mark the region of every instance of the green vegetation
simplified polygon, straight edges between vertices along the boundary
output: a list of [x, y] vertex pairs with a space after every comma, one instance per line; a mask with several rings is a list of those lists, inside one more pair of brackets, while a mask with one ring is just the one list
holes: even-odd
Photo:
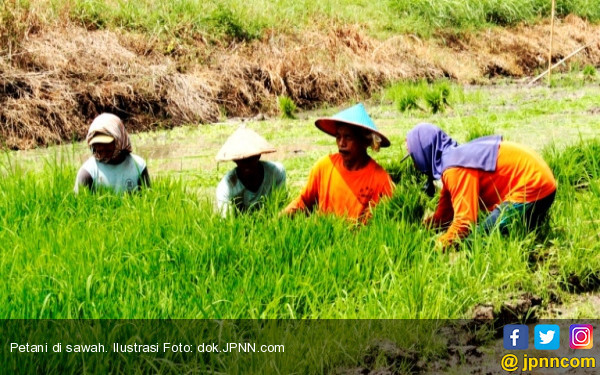
[[[439, 1], [417, 0], [412, 1], [402, 0], [390, 0], [390, 7], [395, 13], [405, 19], [405, 24], [413, 24], [415, 28], [422, 30], [433, 28], [478, 28], [484, 25], [514, 25], [520, 22], [529, 22], [544, 17], [549, 17], [551, 10], [551, 1], [543, 0], [446, 0]], [[556, 14], [561, 17], [572, 13], [597, 22], [600, 18], [600, 4], [584, 0], [557, 0]]]
[[[0, 11], [13, 20], [37, 19], [42, 22], [54, 23], [58, 19], [68, 19], [92, 29], [103, 28], [131, 30], [156, 35], [166, 39], [174, 38], [195, 40], [199, 38], [215, 41], [245, 41], [262, 37], [265, 30], [292, 31], [317, 24], [326, 26], [332, 23], [365, 25], [373, 34], [383, 34], [408, 32], [428, 35], [438, 29], [447, 28], [459, 30], [486, 27], [490, 25], [512, 25], [522, 22], [533, 22], [549, 15], [551, 2], [547, 0], [447, 0], [433, 2], [428, 0], [391, 0], [376, 2], [353, 0], [335, 1], [331, 0], [311, 1], [284, 0], [276, 2], [254, 0], [250, 3], [237, 0], [221, 0], [205, 2], [194, 0], [177, 0], [158, 4], [154, 1], [144, 0], [123, 1], [105, 0], [52, 0], [48, 1], [36, 0], [26, 1], [19, 0], [3, 2]], [[600, 21], [600, 3], [588, 0], [557, 0], [557, 16], [563, 17], [571, 13], [594, 22]]]
[[597, 71], [595, 67], [591, 65], [586, 65], [583, 70], [582, 72], [585, 80], [586, 79], [589, 80], [596, 76]]
[[448, 100], [450, 93], [450, 85], [446, 82], [442, 82], [437, 84], [424, 94], [425, 101], [433, 114], [440, 112], [444, 112], [445, 107], [449, 105]]
[[[2, 252], [0, 275], [10, 287], [0, 294], [0, 315], [9, 318], [302, 318], [453, 318], [468, 317], [474, 305], [489, 302], [496, 305], [525, 291], [540, 295], [546, 302], [557, 293], [568, 299], [568, 291], [595, 290], [599, 275], [600, 141], [589, 139], [599, 124], [594, 112], [599, 95], [596, 85], [556, 90], [538, 86], [524, 93], [522, 88], [501, 85], [490, 88], [450, 88], [457, 100], [443, 116], [419, 111], [399, 115], [385, 101], [381, 107], [367, 106], [379, 128], [392, 139], [392, 147], [373, 156], [399, 181], [393, 199], [378, 206], [370, 225], [359, 229], [340, 219], [318, 215], [280, 218], [277, 212], [300, 190], [315, 159], [335, 149], [333, 138], [320, 133], [313, 125], [314, 117], [335, 113], [334, 107], [311, 115], [311, 120], [262, 122], [250, 125], [281, 149], [291, 151], [273, 155], [287, 167], [290, 196], [270, 199], [263, 211], [224, 220], [214, 213], [212, 200], [216, 183], [228, 167], [215, 169], [214, 154], [231, 130], [229, 125], [176, 129], [169, 132], [144, 134], [134, 137], [135, 149], [149, 160], [154, 188], [141, 194], [119, 197], [108, 194], [72, 196], [71, 191], [77, 167], [75, 156], [90, 152], [76, 145], [45, 159], [36, 151], [7, 155], [3, 158], [0, 185], [0, 240]], [[541, 149], [557, 177], [560, 187], [548, 230], [540, 236], [515, 234], [506, 238], [496, 234], [465, 244], [459, 252], [443, 255], [432, 250], [435, 234], [420, 226], [421, 216], [436, 204], [420, 192], [422, 181], [409, 162], [399, 164], [405, 132], [419, 120], [437, 123], [460, 142], [470, 138], [478, 125], [481, 136], [494, 129], [509, 139]], [[172, 147], [173, 159], [167, 159], [161, 144]]]
[[[281, 198], [269, 201], [263, 211], [224, 220], [215, 215], [212, 204], [172, 178], [157, 178], [152, 189], [141, 194], [121, 197], [109, 194], [72, 196], [71, 191], [75, 170], [56, 160], [48, 162], [41, 173], [24, 172], [5, 163], [1, 186], [0, 221], [3, 258], [0, 273], [9, 286], [1, 296], [0, 315], [9, 318], [326, 318], [458, 318], [466, 315], [474, 304], [490, 300], [499, 302], [522, 290], [535, 292], [547, 298], [551, 287], [569, 288], [572, 274], [580, 280], [594, 280], [600, 261], [598, 255], [598, 214], [600, 206], [599, 160], [596, 153], [600, 143], [578, 145], [581, 163], [590, 164], [590, 173], [564, 178], [562, 172], [572, 161], [561, 153], [549, 160], [561, 184], [548, 237], [538, 241], [532, 236], [492, 237], [476, 241], [450, 257], [433, 251], [433, 234], [420, 226], [425, 201], [409, 169], [396, 171], [401, 177], [393, 200], [378, 207], [369, 226], [353, 229], [344, 220], [318, 215], [288, 219], [276, 215], [286, 201]], [[529, 254], [543, 252], [546, 260], [540, 264], [529, 264]], [[560, 275], [547, 271], [560, 269]]]
[[467, 134], [464, 141], [469, 141], [481, 137], [491, 135], [496, 133], [495, 129], [491, 125], [475, 121], [471, 122], [467, 128]]
[[290, 98], [286, 96], [280, 96], [278, 99], [278, 103], [280, 110], [282, 119], [283, 118], [290, 119], [294, 119], [295, 117], [294, 113], [297, 111], [297, 107], [293, 100]]
[[383, 98], [394, 102], [397, 109], [402, 112], [418, 109], [425, 111], [424, 106], [428, 107], [432, 114], [445, 111], [446, 107], [450, 107], [449, 98], [453, 90], [459, 94], [461, 89], [458, 85], [453, 87], [446, 81], [439, 81], [429, 85], [426, 81], [421, 80], [416, 82], [411, 81], [401, 82], [392, 85], [384, 91]]

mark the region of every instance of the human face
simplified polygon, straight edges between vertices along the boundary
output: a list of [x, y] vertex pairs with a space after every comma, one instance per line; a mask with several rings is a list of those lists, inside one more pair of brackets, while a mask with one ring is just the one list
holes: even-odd
[[97, 143], [92, 145], [92, 151], [95, 158], [99, 161], [103, 163], [109, 163], [113, 159], [116, 147], [114, 140], [113, 142], [106, 144], [101, 143]]
[[249, 176], [255, 174], [259, 171], [259, 160], [261, 155], [254, 156], [242, 159], [234, 160], [237, 166], [237, 170], [240, 175]]
[[366, 153], [366, 149], [367, 147], [362, 139], [351, 127], [342, 125], [337, 127], [336, 134], [336, 141], [339, 153], [340, 153], [345, 164], [353, 164], [361, 160]]

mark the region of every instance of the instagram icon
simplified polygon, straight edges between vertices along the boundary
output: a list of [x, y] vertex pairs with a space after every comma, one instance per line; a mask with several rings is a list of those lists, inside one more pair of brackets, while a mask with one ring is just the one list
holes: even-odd
[[570, 326], [569, 344], [571, 349], [591, 349], [593, 346], [593, 326], [586, 324], [575, 324]]

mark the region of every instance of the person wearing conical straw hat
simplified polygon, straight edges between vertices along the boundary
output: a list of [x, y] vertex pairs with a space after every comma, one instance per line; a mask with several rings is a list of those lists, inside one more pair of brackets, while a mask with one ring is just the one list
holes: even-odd
[[150, 181], [147, 166], [143, 158], [132, 153], [132, 145], [128, 134], [120, 118], [114, 114], [102, 113], [93, 120], [86, 137], [87, 143], [93, 154], [80, 168], [76, 178], [74, 192], [78, 193], [81, 185], [93, 191], [102, 188], [110, 189], [118, 193], [123, 192], [131, 192], [139, 189], [143, 186], [150, 187]]
[[229, 171], [222, 179], [216, 188], [216, 195], [218, 210], [224, 218], [235, 209], [241, 213], [251, 208], [259, 208], [261, 198], [268, 196], [277, 189], [285, 187], [286, 177], [285, 169], [281, 163], [259, 160], [262, 154], [271, 153], [277, 151], [264, 138], [251, 129], [242, 126], [235, 131], [226, 141], [216, 156], [216, 161], [233, 161], [237, 167]]
[[390, 147], [390, 142], [377, 128], [367, 113], [363, 104], [359, 103], [329, 118], [318, 119], [315, 123], [316, 127], [327, 134], [335, 137], [338, 150], [337, 153], [323, 157], [317, 162], [310, 172], [307, 184], [296, 199], [291, 202], [284, 210], [284, 214], [290, 215], [300, 211], [306, 212], [317, 206], [320, 212], [333, 214], [357, 220], [364, 224], [371, 215], [371, 208], [378, 203], [382, 197], [388, 197], [392, 195], [394, 187], [392, 180], [386, 171], [367, 154], [367, 148], [371, 147], [373, 151], [378, 151], [380, 147]]
[[478, 138], [467, 143], [460, 145], [435, 125], [424, 123], [417, 125], [407, 133], [406, 140], [408, 150], [417, 169], [428, 176], [429, 181], [441, 180], [443, 184], [438, 205], [434, 214], [426, 219], [424, 225], [436, 228], [448, 228], [438, 240], [437, 246], [443, 250], [457, 244], [459, 240], [469, 235], [472, 225], [477, 223], [479, 208], [483, 208], [489, 213], [486, 219], [478, 225], [477, 232], [486, 233], [496, 227], [502, 232], [507, 232], [508, 224], [515, 218], [522, 218], [527, 228], [532, 229], [538, 226], [546, 219], [548, 211], [554, 200], [557, 187], [552, 171], [545, 161], [531, 149], [519, 144], [502, 140], [501, 136], [495, 135]]

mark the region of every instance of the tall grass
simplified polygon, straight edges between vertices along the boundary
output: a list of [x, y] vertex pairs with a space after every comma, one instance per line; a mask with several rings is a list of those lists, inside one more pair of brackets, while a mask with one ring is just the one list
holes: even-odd
[[[35, 14], [39, 19], [52, 24], [58, 19], [68, 19], [92, 29], [103, 28], [132, 30], [168, 38], [196, 39], [201, 38], [212, 41], [250, 40], [261, 37], [266, 30], [292, 31], [317, 25], [327, 27], [333, 23], [361, 24], [374, 34], [385, 34], [405, 32], [429, 35], [439, 28], [464, 29], [473, 29], [495, 25], [513, 25], [519, 22], [533, 22], [550, 14], [550, 0], [445, 0], [441, 1], [417, 0], [391, 0], [376, 2], [368, 2], [363, 0], [277, 1], [253, 0], [249, 2], [237, 0], [220, 0], [205, 2], [194, 0], [179, 0], [159, 3], [148, 0], [116, 1], [112, 0], [32, 0], [3, 2], [2, 11], [23, 18], [23, 14]], [[588, 0], [557, 0], [557, 16], [562, 17], [572, 13], [594, 22], [600, 21], [600, 3]]]
[[[514, 25], [520, 22], [530, 22], [550, 15], [551, 2], [546, 0], [445, 0], [439, 1], [417, 0], [413, 1], [403, 0], [390, 0], [390, 7], [394, 14], [406, 19], [405, 23], [414, 25], [416, 29], [424, 31], [439, 28], [469, 29], [479, 28], [485, 25]], [[596, 2], [592, 2], [585, 0], [557, 0], [556, 16], [563, 17], [569, 14], [575, 14], [594, 22], [600, 20], [600, 5]]]
[[[0, 294], [0, 315], [6, 318], [453, 318], [468, 316], [473, 305], [483, 302], [499, 302], [526, 289], [547, 296], [550, 287], [558, 283], [568, 289], [574, 279], [592, 280], [600, 264], [597, 243], [599, 209], [596, 149], [598, 143], [579, 146], [582, 153], [577, 160], [596, 169], [586, 175], [590, 185], [582, 189], [579, 178], [564, 178], [561, 171], [570, 169], [571, 158], [567, 152], [551, 156], [550, 162], [561, 184], [549, 233], [540, 242], [529, 236], [493, 236], [464, 247], [452, 256], [436, 253], [433, 244], [436, 235], [419, 225], [424, 213], [436, 204], [421, 194], [419, 177], [411, 171], [410, 163], [386, 166], [397, 176], [398, 186], [393, 199], [378, 206], [369, 225], [357, 228], [342, 219], [315, 214], [308, 217], [282, 218], [277, 214], [287, 201], [284, 197], [274, 198], [261, 211], [223, 219], [216, 214], [210, 199], [200, 197], [175, 178], [157, 178], [152, 189], [134, 195], [82, 194], [76, 197], [71, 192], [75, 170], [61, 161], [49, 160], [41, 172], [25, 172], [5, 158], [0, 183], [0, 275], [8, 286]], [[538, 271], [528, 262], [531, 251], [547, 254]], [[548, 273], [548, 269], [559, 270], [561, 276]], [[582, 282], [585, 289], [595, 285]]]
[[559, 199], [555, 211], [564, 212], [555, 223], [557, 230], [568, 236], [573, 236], [574, 241], [567, 241], [556, 247], [554, 256], [558, 257], [558, 282], [562, 288], [572, 291], [588, 291], [600, 288], [600, 275], [598, 263], [600, 262], [600, 223], [598, 209], [600, 202], [600, 142], [596, 141], [589, 143], [584, 141], [560, 151], [555, 147], [546, 148], [545, 155], [559, 183]]

